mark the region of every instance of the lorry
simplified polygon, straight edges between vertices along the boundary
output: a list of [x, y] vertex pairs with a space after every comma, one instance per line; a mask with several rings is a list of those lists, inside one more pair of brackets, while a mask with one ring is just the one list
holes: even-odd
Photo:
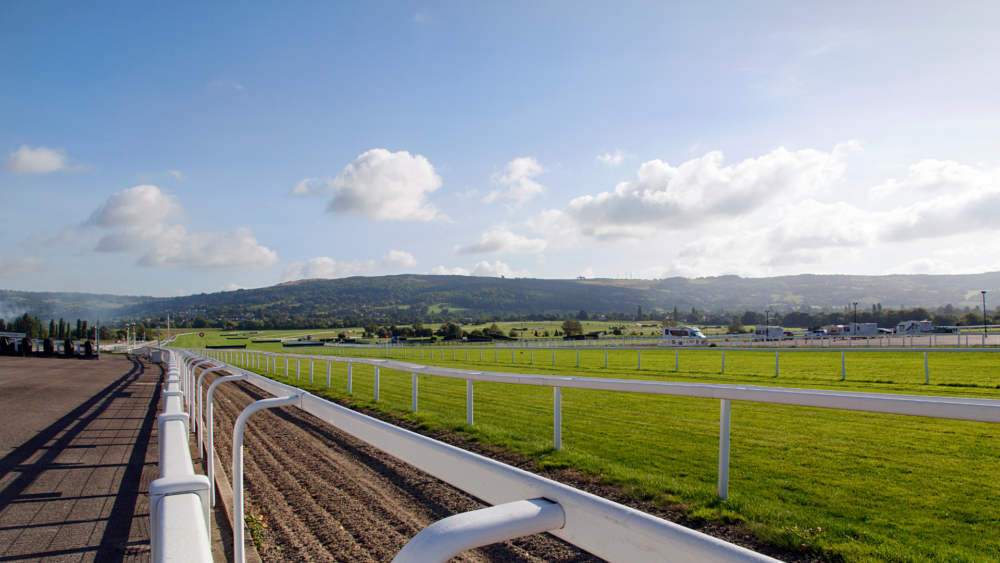
[[753, 340], [757, 341], [760, 340], [780, 340], [785, 336], [783, 327], [763, 327], [759, 326], [754, 328]]
[[896, 334], [931, 334], [934, 330], [933, 323], [929, 320], [925, 320], [921, 321], [905, 321], [901, 322], [896, 326], [895, 331]]
[[707, 338], [698, 328], [689, 326], [681, 327], [663, 327], [661, 333], [661, 337], [657, 344], [659, 346], [707, 346], [708, 342]]

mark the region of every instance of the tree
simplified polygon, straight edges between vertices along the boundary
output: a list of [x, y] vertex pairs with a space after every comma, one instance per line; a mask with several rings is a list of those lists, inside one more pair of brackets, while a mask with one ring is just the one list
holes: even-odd
[[574, 319], [563, 321], [562, 326], [563, 331], [568, 335], [578, 335], [583, 333], [582, 325], [579, 321]]
[[761, 317], [758, 313], [751, 311], [745, 311], [741, 316], [739, 320], [741, 324], [746, 325], [756, 325], [761, 323]]
[[58, 333], [56, 332], [56, 328], [55, 319], [53, 318], [54, 319], [50, 319], [49, 328], [49, 337], [56, 338], [58, 338]]
[[513, 338], [517, 338], [519, 336], [519, 332], [517, 328], [511, 328], [509, 332], [509, 336]]
[[637, 310], [637, 320], [641, 321], [642, 320], [644, 319], [641, 305], [638, 305]]
[[63, 318], [60, 318], [58, 328], [58, 333], [57, 338], [61, 340], [65, 340], [67, 336], [66, 332], [67, 326]]
[[585, 321], [589, 319], [588, 313], [584, 310], [582, 310], [576, 315], [576, 319]]
[[83, 339], [87, 339], [88, 331], [88, 321], [83, 319], [82, 324], [82, 337]]
[[4, 319], [0, 318], [0, 332], [6, 332], [7, 328], [6, 323]]
[[747, 332], [743, 325], [741, 324], [739, 320], [734, 320], [727, 328], [727, 334], [742, 334]]
[[83, 331], [82, 326], [82, 320], [78, 318], [76, 322], [76, 329], [74, 335], [73, 334], [74, 339], [78, 340], [82, 339], [82, 335]]

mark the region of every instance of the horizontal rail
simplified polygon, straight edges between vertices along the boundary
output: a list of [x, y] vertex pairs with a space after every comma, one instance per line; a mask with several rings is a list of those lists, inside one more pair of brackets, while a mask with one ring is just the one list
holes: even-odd
[[158, 416], [159, 458], [159, 478], [151, 482], [149, 487], [151, 556], [154, 563], [181, 561], [196, 563], [206, 563], [213, 561], [210, 542], [210, 500], [208, 478], [195, 474], [189, 446], [190, 425], [189, 413], [184, 412], [186, 392], [190, 389], [190, 379], [179, 364], [176, 352], [165, 350], [161, 352], [166, 356], [167, 373], [163, 386], [163, 413]]

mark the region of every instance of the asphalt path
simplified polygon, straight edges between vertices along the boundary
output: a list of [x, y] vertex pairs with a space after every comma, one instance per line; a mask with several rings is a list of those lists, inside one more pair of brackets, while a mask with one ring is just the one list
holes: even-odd
[[100, 360], [0, 357], [0, 562], [13, 561], [149, 561], [147, 484], [158, 475], [155, 419], [158, 409], [162, 368], [133, 358], [105, 355]]

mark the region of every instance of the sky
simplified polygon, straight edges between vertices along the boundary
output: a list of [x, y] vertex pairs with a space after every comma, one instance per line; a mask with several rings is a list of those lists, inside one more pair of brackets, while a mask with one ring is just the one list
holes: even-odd
[[643, 278], [816, 274], [971, 273], [1000, 270], [1000, 40], [997, 2], [580, 2], [294, 2], [64, 2], [15, 0], [0, 3], [0, 289], [168, 296], [262, 287], [299, 279], [415, 273], [547, 278]]

